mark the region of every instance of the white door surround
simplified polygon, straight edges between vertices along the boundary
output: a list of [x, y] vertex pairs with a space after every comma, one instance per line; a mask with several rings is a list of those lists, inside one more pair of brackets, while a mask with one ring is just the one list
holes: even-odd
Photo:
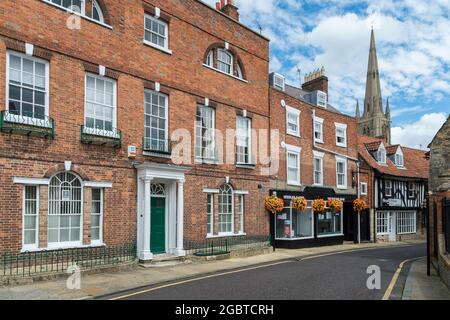
[[150, 249], [151, 211], [151, 185], [159, 183], [165, 185], [166, 199], [166, 249], [167, 253], [179, 256], [185, 256], [185, 251], [183, 247], [184, 195], [184, 191], [185, 173], [189, 168], [172, 165], [168, 165], [152, 163], [144, 163], [134, 166], [137, 170], [137, 254], [139, 259], [143, 261], [153, 260], [153, 254]]

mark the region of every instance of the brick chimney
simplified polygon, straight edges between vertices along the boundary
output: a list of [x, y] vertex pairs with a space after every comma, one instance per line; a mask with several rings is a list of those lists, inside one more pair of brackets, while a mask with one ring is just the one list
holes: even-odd
[[312, 72], [306, 75], [302, 87], [303, 90], [308, 91], [314, 91], [319, 90], [325, 92], [328, 96], [328, 78], [325, 74], [325, 70], [323, 66], [322, 68]]
[[235, 0], [219, 0], [221, 1], [216, 3], [216, 10], [220, 11], [237, 21], [239, 21], [239, 14], [238, 9], [235, 5]]

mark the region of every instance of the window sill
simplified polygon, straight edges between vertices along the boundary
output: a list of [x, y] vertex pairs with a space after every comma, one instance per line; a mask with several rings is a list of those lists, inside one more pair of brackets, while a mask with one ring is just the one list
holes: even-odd
[[87, 16], [83, 15], [80, 13], [69, 9], [54, 3], [43, 0], [42, 2], [46, 4], [50, 5], [59, 9], [65, 11], [69, 13], [80, 17], [94, 23], [111, 30], [113, 29], [112, 26], [96, 20]]
[[314, 239], [314, 236], [312, 236], [310, 237], [293, 238], [275, 238], [275, 240], [284, 241], [292, 241], [307, 240]]
[[65, 246], [53, 245], [55, 246], [50, 245], [46, 248], [40, 248], [30, 249], [22, 248], [21, 252], [19, 253], [34, 252], [50, 251], [59, 250], [72, 249], [87, 248], [104, 247], [107, 245], [103, 243], [97, 243], [99, 244], [81, 245], [69, 245]]
[[323, 238], [336, 237], [344, 236], [344, 234], [342, 233], [335, 233], [337, 234], [332, 234], [320, 235], [316, 236], [319, 238]]
[[347, 148], [347, 145], [345, 144], [336, 144], [337, 147], [346, 148]]
[[196, 158], [195, 161], [196, 164], [205, 164], [214, 165], [218, 165], [219, 161], [215, 159], [208, 159]]
[[155, 152], [143, 151], [143, 153], [142, 153], [144, 156], [155, 157], [167, 159], [171, 159], [172, 158], [171, 155], [167, 154], [159, 153]]
[[235, 237], [244, 236], [248, 235], [244, 232], [245, 233], [240, 233], [236, 234], [232, 233], [225, 233], [217, 235], [208, 236], [205, 238], [210, 239], [214, 239], [228, 237]]
[[347, 186], [337, 186], [337, 189], [342, 190], [347, 190], [348, 189]]
[[241, 163], [237, 163], [236, 166], [238, 168], [253, 170], [256, 168], [256, 164], [249, 164]]
[[324, 141], [322, 140], [315, 140], [315, 143], [324, 144]]
[[161, 51], [167, 54], [172, 55], [172, 50], [158, 46], [154, 44], [153, 43], [146, 40], [143, 40], [143, 44], [153, 48]]
[[293, 182], [289, 182], [288, 180], [287, 185], [290, 186], [295, 186], [300, 187], [301, 185], [301, 183]]
[[206, 64], [203, 64], [203, 66], [207, 68], [222, 74], [230, 77], [243, 82], [246, 83], [248, 83], [248, 81], [235, 76], [227, 73], [215, 68], [210, 66]]
[[287, 132], [286, 134], [297, 138], [301, 138], [301, 135], [299, 133]]

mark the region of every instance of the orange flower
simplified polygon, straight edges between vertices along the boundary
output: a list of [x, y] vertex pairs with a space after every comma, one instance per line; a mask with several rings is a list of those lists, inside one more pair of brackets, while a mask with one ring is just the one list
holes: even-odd
[[274, 214], [283, 210], [284, 206], [284, 201], [274, 195], [273, 195], [265, 198], [265, 209]]
[[366, 209], [367, 206], [364, 200], [362, 199], [356, 199], [353, 203], [353, 205], [354, 211], [359, 213], [360, 212]]
[[321, 199], [317, 199], [313, 201], [313, 211], [316, 212], [323, 212], [325, 210], [325, 206], [326, 204], [325, 200]]
[[340, 212], [342, 208], [343, 204], [342, 201], [341, 201], [337, 199], [329, 199], [328, 201], [328, 205], [332, 210], [336, 212]]
[[304, 211], [306, 209], [307, 205], [307, 200], [303, 197], [299, 197], [297, 198], [293, 198], [291, 204], [293, 206], [291, 207], [300, 211]]

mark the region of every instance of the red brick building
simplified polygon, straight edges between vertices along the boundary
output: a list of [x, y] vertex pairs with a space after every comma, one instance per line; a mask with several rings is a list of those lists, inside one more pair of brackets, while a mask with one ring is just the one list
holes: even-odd
[[[232, 4], [214, 9], [197, 0], [21, 0], [0, 3], [0, 159], [0, 252], [36, 251], [45, 249], [110, 245], [137, 241], [139, 259], [150, 260], [156, 252], [184, 256], [184, 241], [227, 236], [268, 234], [267, 214], [261, 204], [269, 187], [268, 177], [260, 174], [261, 166], [254, 161], [256, 142], [252, 143], [252, 131], [269, 127], [268, 74], [270, 41], [239, 23], [237, 8]], [[233, 136], [230, 149], [222, 148], [219, 132], [239, 128], [237, 140]], [[233, 161], [220, 161], [224, 154]]]
[[[328, 80], [323, 69], [306, 77], [302, 89], [286, 85], [282, 76], [277, 74], [271, 74], [270, 102], [271, 130], [279, 130], [280, 139], [279, 152], [279, 167], [278, 174], [272, 176], [270, 192], [284, 199], [285, 209], [271, 218], [272, 235], [275, 239], [275, 245], [281, 247], [298, 247], [327, 244], [342, 243], [350, 220], [354, 218], [352, 203], [357, 197], [357, 166], [358, 154], [356, 137], [357, 133], [355, 118], [342, 114], [328, 103]], [[340, 212], [327, 212], [315, 215], [312, 210], [312, 201], [319, 198], [326, 200], [333, 198], [339, 199], [345, 203]], [[298, 211], [291, 206], [291, 199], [304, 196], [308, 204], [305, 212]]]
[[419, 150], [396, 145], [387, 144], [385, 140], [362, 135], [358, 135], [359, 156], [361, 160], [360, 177], [361, 184], [364, 184], [362, 197], [366, 202], [370, 211], [370, 241], [392, 241], [412, 239], [423, 239], [425, 235], [423, 210], [426, 206], [425, 200], [428, 190], [428, 171], [429, 163], [426, 152]]

